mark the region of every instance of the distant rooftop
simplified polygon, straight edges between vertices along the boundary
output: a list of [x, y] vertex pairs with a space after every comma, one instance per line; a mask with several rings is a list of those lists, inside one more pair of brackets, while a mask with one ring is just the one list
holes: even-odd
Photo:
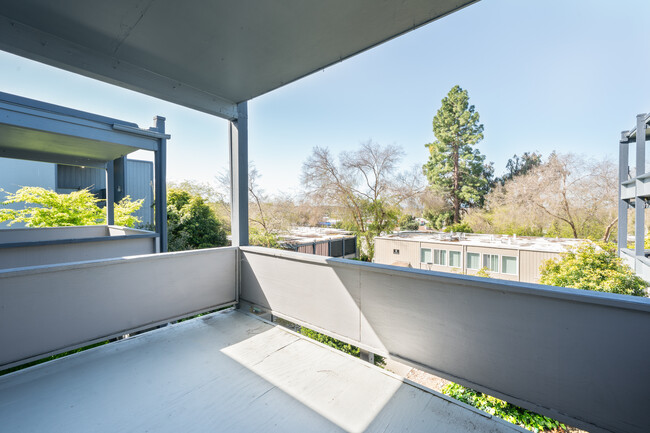
[[399, 232], [388, 235], [378, 237], [378, 239], [395, 239], [418, 242], [439, 242], [452, 243], [461, 245], [482, 246], [496, 248], [503, 248], [555, 252], [563, 252], [584, 242], [584, 239], [535, 237], [526, 236], [487, 234], [453, 233], [436, 232]]
[[288, 234], [280, 236], [282, 241], [282, 242], [296, 244], [319, 242], [345, 238], [349, 238], [355, 236], [352, 232], [340, 229], [313, 227], [295, 227], [290, 230]]

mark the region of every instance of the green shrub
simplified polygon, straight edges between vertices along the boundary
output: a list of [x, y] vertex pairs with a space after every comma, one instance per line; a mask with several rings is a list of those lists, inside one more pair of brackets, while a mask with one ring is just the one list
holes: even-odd
[[546, 261], [540, 267], [540, 283], [555, 286], [637, 296], [645, 296], [644, 290], [648, 284], [633, 272], [616, 254], [616, 245], [610, 243], [596, 242], [585, 242], [565, 253], [562, 253], [560, 258]]
[[473, 233], [472, 229], [468, 224], [464, 222], [460, 222], [460, 223], [453, 224], [445, 227], [443, 230], [445, 232], [466, 233]]
[[566, 429], [565, 425], [553, 419], [527, 410], [511, 404], [497, 398], [492, 397], [455, 383], [450, 383], [441, 388], [443, 393], [453, 398], [511, 423], [516, 424], [528, 430], [536, 432], [550, 431], [556, 429]]
[[[357, 347], [343, 342], [305, 327], [301, 327], [300, 332], [301, 334], [333, 348], [356, 357], [360, 357], [360, 349]], [[374, 364], [378, 366], [382, 366], [386, 363], [384, 357], [378, 355], [374, 355]]]

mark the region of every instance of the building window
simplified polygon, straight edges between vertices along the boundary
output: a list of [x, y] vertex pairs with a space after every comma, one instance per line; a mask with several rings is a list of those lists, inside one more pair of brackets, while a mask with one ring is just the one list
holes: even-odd
[[393, 254], [399, 254], [400, 252], [400, 250], [398, 249], [393, 249]]
[[517, 257], [513, 256], [502, 256], [502, 273], [507, 274], [517, 275]]
[[480, 254], [478, 253], [472, 253], [468, 252], [467, 255], [467, 269], [479, 270], [480, 266]]
[[499, 272], [499, 256], [494, 254], [483, 254], [483, 267], [486, 267], [489, 271], [494, 272]]
[[432, 253], [431, 249], [425, 248], [421, 248], [421, 263], [425, 263], [430, 264], [433, 262], [432, 259]]
[[446, 250], [442, 250], [434, 249], [434, 264], [444, 266], [446, 266], [446, 255], [447, 251]]
[[449, 251], [449, 266], [454, 267], [460, 268], [461, 266], [461, 252], [459, 251]]

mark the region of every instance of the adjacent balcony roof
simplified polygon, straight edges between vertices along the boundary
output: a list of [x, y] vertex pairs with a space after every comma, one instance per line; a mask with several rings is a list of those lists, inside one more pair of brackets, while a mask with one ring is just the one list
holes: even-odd
[[160, 138], [170, 138], [154, 129], [140, 129], [137, 124], [68, 108], [60, 106], [0, 92], [0, 157], [38, 161], [62, 164], [104, 168], [106, 163], [139, 150], [158, 151]]
[[374, 0], [311, 2], [291, 0], [281, 2], [192, 0], [183, 1], [163, 0], [92, 2], [81, 0], [0, 0], [0, 49], [229, 119], [237, 117], [236, 104], [263, 94], [356, 54], [475, 2], [475, 0], [386, 0], [379, 4]]

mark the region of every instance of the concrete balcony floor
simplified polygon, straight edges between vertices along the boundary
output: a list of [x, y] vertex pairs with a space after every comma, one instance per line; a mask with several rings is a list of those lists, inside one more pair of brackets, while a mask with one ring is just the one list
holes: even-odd
[[267, 431], [296, 432], [312, 431], [519, 432], [523, 430], [434, 392], [422, 388], [381, 369], [240, 311], [227, 310], [170, 326], [0, 377], [0, 424], [6, 432], [164, 432]]

